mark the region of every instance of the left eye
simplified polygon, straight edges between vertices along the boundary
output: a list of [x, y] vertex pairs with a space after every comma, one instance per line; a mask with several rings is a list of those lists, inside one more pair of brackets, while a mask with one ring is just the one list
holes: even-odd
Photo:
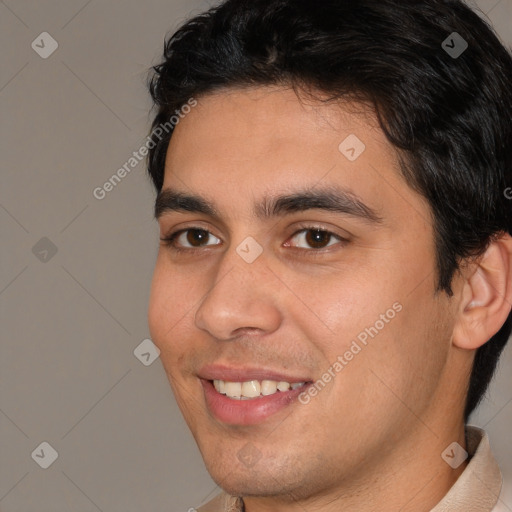
[[325, 230], [308, 228], [309, 229], [304, 229], [294, 234], [292, 238], [296, 238], [299, 244], [304, 243], [308, 245], [303, 246], [292, 244], [293, 247], [320, 249], [334, 245], [338, 241], [342, 241], [343, 239], [333, 233]]

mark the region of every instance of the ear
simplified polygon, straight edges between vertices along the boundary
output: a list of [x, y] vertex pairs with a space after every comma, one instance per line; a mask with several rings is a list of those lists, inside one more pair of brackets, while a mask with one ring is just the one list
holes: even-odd
[[491, 243], [485, 253], [474, 263], [469, 265], [464, 276], [461, 294], [461, 300], [453, 334], [452, 343], [459, 348], [470, 350], [474, 350], [485, 344], [503, 325], [512, 309], [512, 237], [507, 232]]

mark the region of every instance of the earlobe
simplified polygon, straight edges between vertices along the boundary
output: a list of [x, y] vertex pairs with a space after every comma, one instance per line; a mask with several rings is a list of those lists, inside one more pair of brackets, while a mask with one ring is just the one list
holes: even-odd
[[512, 309], [512, 237], [507, 233], [492, 242], [484, 253], [475, 263], [468, 266], [461, 293], [461, 300], [452, 340], [453, 344], [461, 349], [475, 350], [487, 342], [493, 335], [497, 333], [506, 320]]

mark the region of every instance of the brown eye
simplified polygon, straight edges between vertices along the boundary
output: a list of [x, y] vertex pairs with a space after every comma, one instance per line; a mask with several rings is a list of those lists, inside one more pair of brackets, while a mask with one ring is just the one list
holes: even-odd
[[[165, 243], [166, 246], [173, 248], [176, 250], [183, 250], [206, 247], [212, 245], [218, 245], [222, 242], [207, 230], [200, 228], [189, 228], [174, 233], [160, 240]], [[214, 243], [208, 243], [212, 238]]]
[[337, 242], [343, 240], [335, 234], [325, 230], [314, 228], [307, 228], [309, 229], [304, 229], [296, 233], [292, 238], [298, 240], [291, 246], [308, 249], [321, 249], [333, 245]]
[[332, 237], [331, 234], [325, 231], [317, 230], [307, 230], [305, 238], [306, 242], [312, 247], [317, 248], [322, 248], [328, 245], [328, 243]]
[[210, 234], [208, 231], [200, 229], [189, 229], [182, 234], [186, 234], [186, 241], [193, 247], [199, 247], [203, 245], [208, 241]]

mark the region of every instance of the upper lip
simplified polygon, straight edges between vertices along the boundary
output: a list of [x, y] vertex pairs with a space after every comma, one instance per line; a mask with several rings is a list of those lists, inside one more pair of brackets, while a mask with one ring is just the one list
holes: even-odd
[[221, 380], [231, 382], [244, 382], [254, 380], [262, 381], [263, 380], [270, 380], [280, 382], [296, 383], [303, 382], [308, 382], [312, 380], [307, 377], [290, 375], [274, 370], [265, 368], [232, 366], [213, 364], [202, 366], [198, 374], [199, 377], [206, 380]]

